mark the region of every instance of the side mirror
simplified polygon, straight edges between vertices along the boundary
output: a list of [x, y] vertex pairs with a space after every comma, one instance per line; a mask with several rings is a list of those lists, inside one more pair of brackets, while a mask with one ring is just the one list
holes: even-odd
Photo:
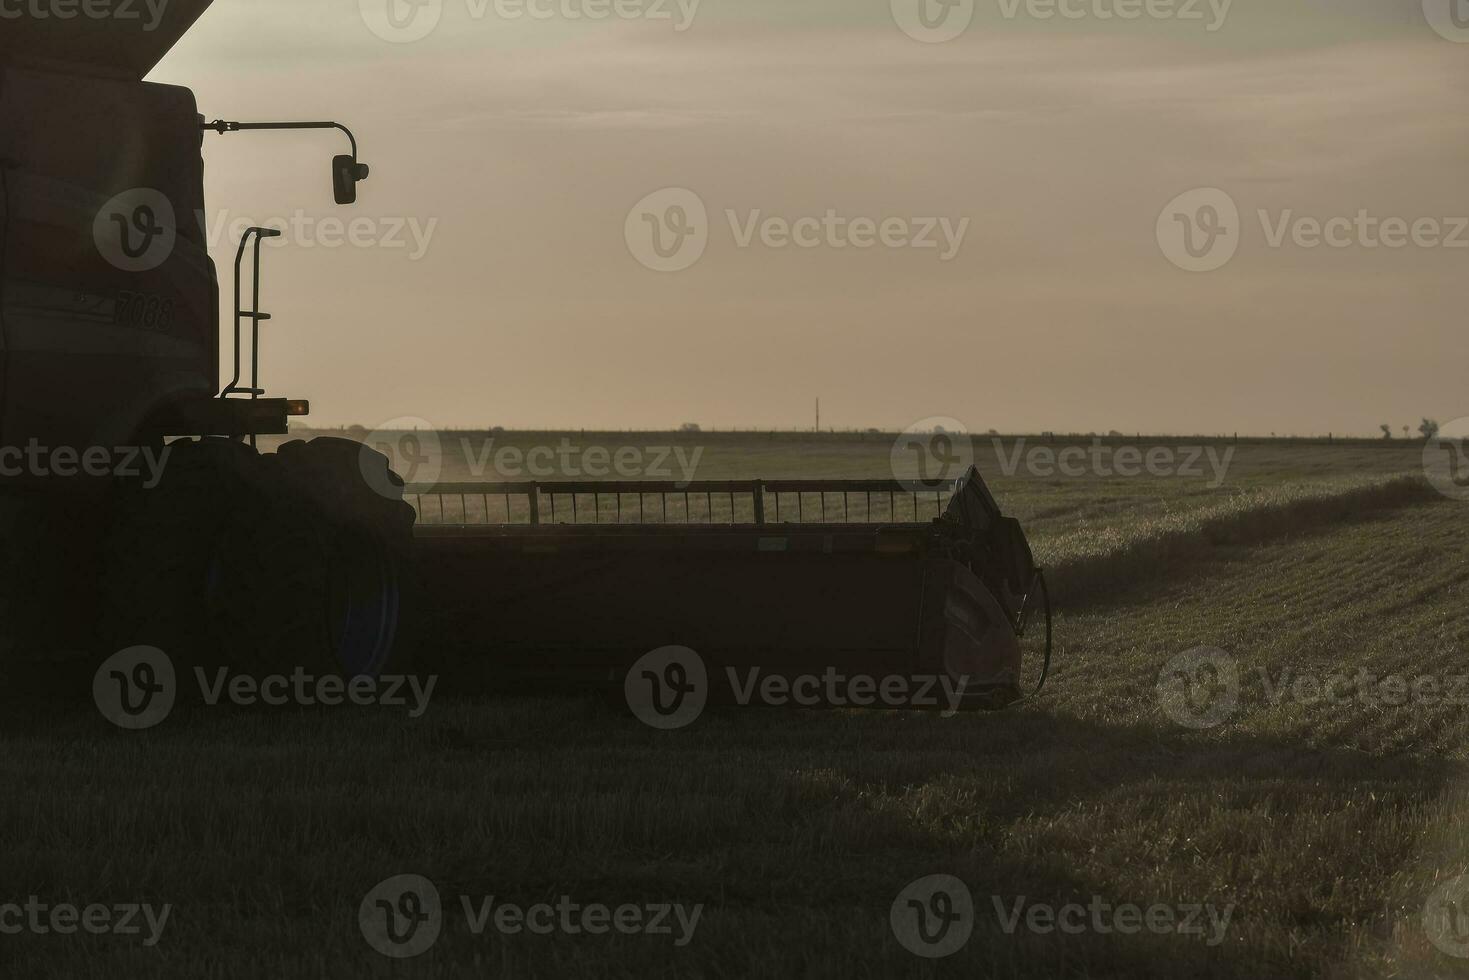
[[333, 160], [333, 181], [335, 200], [338, 205], [349, 205], [357, 202], [357, 183], [366, 179], [370, 172], [367, 164], [360, 164], [352, 155], [336, 155]]

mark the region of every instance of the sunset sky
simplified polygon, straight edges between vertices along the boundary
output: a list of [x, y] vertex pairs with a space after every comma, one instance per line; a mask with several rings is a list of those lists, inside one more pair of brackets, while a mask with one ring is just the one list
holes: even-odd
[[[901, 429], [925, 417], [952, 417], [975, 431], [1376, 433], [1378, 424], [1469, 416], [1469, 189], [1469, 2], [1457, 22], [1434, 0], [1152, 0], [1155, 11], [1196, 10], [1202, 20], [1147, 16], [1145, 0], [1060, 0], [1075, 17], [1045, 17], [1055, 0], [976, 0], [968, 28], [953, 40], [931, 44], [905, 34], [900, 0], [620, 0], [625, 16], [572, 20], [599, 0], [534, 0], [550, 17], [517, 16], [525, 0], [443, 0], [435, 29], [416, 41], [382, 39], [378, 0], [220, 0], [150, 78], [192, 87], [210, 119], [339, 119], [355, 129], [372, 172], [356, 209], [331, 204], [328, 159], [346, 148], [336, 134], [210, 134], [206, 143], [210, 227], [227, 294], [234, 219], [301, 221], [265, 262], [266, 384], [273, 394], [312, 398], [317, 424], [366, 424], [410, 416], [440, 427], [800, 427], [820, 395], [826, 425]], [[1212, 272], [1184, 271], [1160, 247], [1159, 229], [1183, 226], [1164, 206], [1196, 188], [1218, 188], [1238, 208], [1233, 258]], [[646, 219], [632, 210], [666, 188], [689, 190], [706, 209], [703, 254], [682, 272], [648, 269], [629, 242]], [[938, 248], [859, 246], [806, 222], [812, 247], [796, 247], [759, 221], [824, 217], [889, 228], [894, 243], [931, 225]], [[322, 218], [364, 219], [356, 245], [324, 248]], [[1372, 243], [1386, 218], [1419, 230], [1418, 241], [1391, 248]], [[1335, 224], [1342, 247], [1317, 244], [1301, 216]]]

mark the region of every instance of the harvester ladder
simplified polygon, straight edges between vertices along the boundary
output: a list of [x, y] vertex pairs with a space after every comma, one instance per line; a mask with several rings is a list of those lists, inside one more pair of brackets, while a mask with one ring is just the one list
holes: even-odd
[[[253, 227], [246, 230], [241, 240], [235, 261], [234, 314], [234, 369], [231, 382], [221, 392], [220, 397], [224, 398], [234, 394], [247, 394], [253, 401], [265, 393], [259, 382], [260, 323], [272, 319], [271, 315], [260, 310], [261, 250], [263, 239], [281, 237], [281, 230], [259, 227]], [[251, 379], [249, 387], [241, 387], [240, 382], [242, 372], [241, 327], [244, 320], [251, 321]], [[252, 306], [248, 311], [242, 307], [242, 267], [247, 248], [253, 241], [252, 283]], [[253, 448], [257, 437], [252, 433], [249, 438]]]

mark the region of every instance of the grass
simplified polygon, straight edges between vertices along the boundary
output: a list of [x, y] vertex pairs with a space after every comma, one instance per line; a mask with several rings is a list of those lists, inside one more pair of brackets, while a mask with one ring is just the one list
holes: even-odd
[[[1004, 506], [1031, 509], [1058, 570], [1072, 569], [1071, 599], [1059, 609], [1057, 668], [1046, 698], [1000, 715], [712, 709], [688, 730], [656, 733], [594, 698], [440, 699], [420, 721], [388, 709], [259, 711], [183, 708], [156, 730], [125, 735], [82, 707], [15, 705], [0, 719], [6, 796], [0, 800], [0, 902], [35, 894], [54, 900], [174, 903], [165, 938], [152, 950], [124, 937], [0, 935], [0, 976], [54, 977], [858, 976], [1376, 977], [1469, 975], [1469, 964], [1435, 950], [1421, 924], [1425, 900], [1437, 883], [1469, 870], [1469, 724], [1462, 705], [1422, 699], [1406, 705], [1273, 696], [1294, 677], [1368, 670], [1379, 676], [1467, 674], [1469, 563], [1462, 545], [1463, 507], [1402, 484], [1323, 502], [1321, 487], [1387, 481], [1409, 458], [1392, 450], [1342, 449], [1338, 469], [1268, 447], [1216, 493], [1164, 482], [995, 488]], [[430, 877], [453, 910], [461, 894], [515, 902], [702, 903], [704, 916], [687, 947], [661, 936], [472, 936], [456, 911], [434, 949], [413, 961], [391, 961], [368, 949], [356, 925], [357, 904], [377, 881], [405, 871]], [[1235, 906], [1219, 946], [1188, 935], [1004, 932], [993, 909], [1025, 901]], [[920, 960], [895, 941], [887, 916], [901, 888], [938, 872], [964, 880], [978, 910], [973, 938], [949, 959]], [[1203, 644], [1228, 651], [1240, 675], [1237, 709], [1219, 727], [1193, 730], [1173, 720], [1158, 695], [1160, 673], [1178, 653]], [[835, 471], [807, 475], [872, 475], [870, 446]], [[1116, 531], [1093, 548], [1064, 549], [1088, 527]], [[1083, 519], [1059, 510], [1070, 499], [1104, 501]]]

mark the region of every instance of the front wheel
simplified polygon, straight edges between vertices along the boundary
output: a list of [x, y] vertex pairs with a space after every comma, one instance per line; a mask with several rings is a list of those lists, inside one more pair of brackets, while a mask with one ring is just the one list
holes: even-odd
[[[127, 487], [120, 493], [107, 553], [104, 640], [110, 651], [138, 645], [155, 646], [185, 665], [262, 674], [290, 673], [299, 668], [311, 674], [374, 676], [406, 669], [401, 630], [411, 545], [412, 509], [368, 489], [360, 466], [344, 467], [341, 448], [293, 442], [291, 451], [262, 456], [242, 445], [224, 440], [173, 443], [160, 484], [156, 488]], [[364, 489], [381, 502], [370, 507]], [[348, 497], [361, 506], [342, 506]]]

